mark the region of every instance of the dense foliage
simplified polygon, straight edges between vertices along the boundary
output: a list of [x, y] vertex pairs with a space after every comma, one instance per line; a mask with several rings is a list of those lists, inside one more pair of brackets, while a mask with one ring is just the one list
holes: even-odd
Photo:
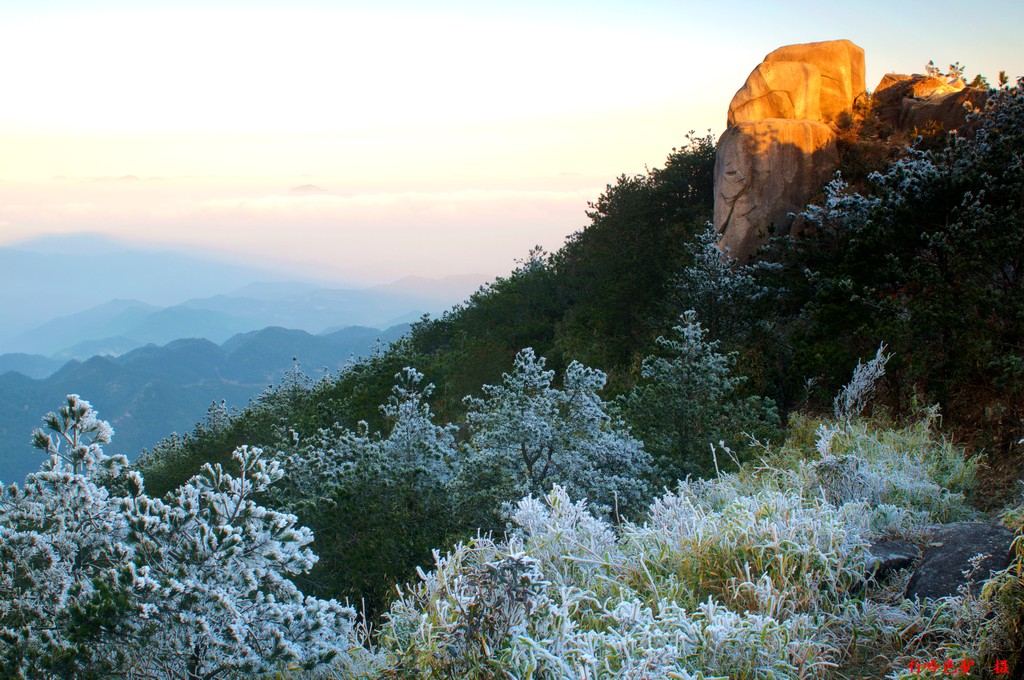
[[643, 504], [648, 493], [646, 481], [650, 474], [650, 457], [621, 421], [608, 413], [608, 407], [598, 394], [607, 380], [604, 373], [573, 361], [566, 370], [561, 389], [553, 386], [554, 372], [544, 370], [544, 361], [528, 347], [516, 356], [514, 370], [503, 376], [502, 385], [484, 385], [484, 398], [466, 398], [471, 411], [467, 414], [468, 450], [462, 482], [463, 493], [471, 496], [478, 506], [481, 491], [490, 498], [482, 507], [495, 507], [528, 494], [541, 494], [555, 483], [561, 484], [575, 495], [588, 498], [606, 514], [629, 513]]
[[[434, 569], [406, 588], [388, 612], [379, 636], [377, 666], [366, 674], [388, 677], [701, 678], [827, 678], [836, 665], [869, 659], [868, 676], [898, 675], [914, 656], [987, 660], [1003, 641], [1002, 631], [986, 619], [990, 604], [954, 597], [933, 610], [908, 601], [869, 580], [872, 565], [867, 543], [882, 536], [920, 540], [928, 523], [973, 517], [963, 497], [978, 463], [933, 434], [934, 418], [926, 417], [903, 430], [880, 430], [858, 419], [820, 421], [817, 437], [763, 452], [769, 465], [703, 481], [686, 481], [654, 500], [642, 522], [611, 526], [557, 485], [542, 498], [526, 497], [512, 512], [513, 531], [504, 542], [479, 537], [435, 557]], [[860, 468], [841, 464], [862, 455]], [[904, 637], [912, 630], [923, 631], [919, 641]], [[799, 423], [798, 430], [814, 429], [812, 423]], [[860, 482], [867, 477], [873, 481], [869, 491]]]
[[891, 367], [901, 387], [892, 404], [904, 409], [914, 397], [941, 404], [950, 423], [982, 437], [977, 442], [1005, 453], [1024, 432], [1024, 284], [1024, 93], [1019, 82], [1016, 88], [991, 91], [985, 110], [975, 115], [970, 132], [960, 135], [950, 133], [920, 149], [910, 148], [901, 159], [870, 175], [868, 192], [854, 193], [839, 177], [827, 187], [824, 205], [809, 207], [806, 216], [818, 231], [813, 237], [778, 244], [773, 256], [783, 267], [761, 270], [764, 280], [779, 293], [781, 346], [788, 349], [780, 359], [793, 367], [783, 379], [794, 393], [803, 379], [821, 377], [822, 397], [835, 389], [832, 365], [845, 364], [885, 340], [899, 362]]
[[754, 396], [741, 399], [736, 394], [747, 377], [733, 374], [735, 354], [724, 355], [717, 351], [720, 342], [709, 340], [694, 311], [683, 314], [672, 338], [658, 337], [659, 353], [643, 359], [640, 382], [623, 400], [624, 407], [639, 434], [660, 465], [660, 476], [665, 485], [690, 475], [707, 476], [720, 470], [714, 446], [720, 447], [724, 453], [740, 449], [746, 438], [767, 438], [778, 433], [779, 416], [772, 400]]
[[[370, 612], [381, 610], [393, 596], [395, 583], [412, 577], [416, 565], [429, 561], [431, 549], [485, 530], [501, 530], [504, 525], [497, 506], [514, 501], [527, 491], [546, 492], [545, 482], [572, 483], [563, 473], [589, 478], [588, 484], [572, 488], [604, 507], [630, 514], [643, 507], [649, 461], [608, 401], [638, 380], [643, 358], [655, 349], [655, 337], [673, 327], [671, 316], [665, 316], [677, 272], [693, 258], [685, 244], [711, 217], [714, 149], [711, 137], [691, 137], [685, 147], [673, 151], [665, 166], [638, 177], [620, 177], [590, 209], [591, 224], [573, 236], [563, 250], [550, 256], [536, 250], [509, 276], [497, 280], [442, 317], [417, 324], [410, 336], [384, 352], [358, 362], [340, 375], [313, 383], [294, 375], [236, 415], [214, 412], [191, 434], [168, 439], [138, 461], [150, 487], [162, 493], [174, 488], [206, 462], [226, 462], [226, 452], [247, 444], [291, 455], [306, 448], [353, 463], [335, 492], [285, 479], [289, 500], [277, 500], [314, 530], [321, 561], [311, 574], [299, 578], [304, 588], [319, 595], [364, 600]], [[459, 425], [457, 439], [467, 463], [450, 488], [431, 495], [377, 473], [375, 466], [357, 463], [366, 447], [348, 447], [349, 434], [386, 439], [394, 424], [379, 406], [393, 397], [394, 376], [413, 366], [434, 385], [423, 398], [437, 422]], [[503, 376], [525, 347], [552, 373], [543, 392], [561, 405], [540, 407], [561, 411], [561, 422], [551, 428], [557, 447], [550, 450], [559, 475], [531, 482], [495, 463], [508, 459], [509, 449], [496, 446], [498, 415], [485, 427], [474, 427], [470, 419], [482, 425], [489, 411], [507, 415], [483, 387], [509, 391]], [[571, 448], [590, 441], [587, 456], [605, 457], [578, 469]], [[619, 305], [608, 307], [600, 296], [621, 289]], [[602, 371], [583, 367], [588, 358], [600, 358]], [[601, 453], [602, 442], [616, 445], [618, 454]], [[618, 481], [597, 483], [604, 473], [616, 474]], [[716, 435], [733, 441], [739, 430]], [[638, 474], [625, 473], [635, 463]]]

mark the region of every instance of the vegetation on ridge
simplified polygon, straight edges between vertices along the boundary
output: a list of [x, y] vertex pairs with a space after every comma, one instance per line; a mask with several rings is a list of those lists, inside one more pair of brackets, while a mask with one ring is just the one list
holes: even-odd
[[[10, 676], [232, 677], [253, 673], [353, 677], [737, 677], [841, 677], [845, 666], [898, 679], [914, 659], [1013, 660], [1022, 640], [1024, 539], [1015, 541], [1015, 563], [983, 589], [930, 603], [904, 600], [899, 579], [887, 585], [873, 580], [868, 542], [882, 537], [924, 542], [926, 526], [980, 516], [969, 500], [978, 490], [982, 460], [938, 432], [938, 411], [970, 447], [988, 443], [990, 460], [1017, 453], [1023, 432], [1021, 404], [1024, 148], [1024, 82], [993, 94], [971, 137], [947, 136], [871, 175], [872, 193], [854, 193], [837, 180], [807, 216], [816, 229], [801, 239], [775, 239], [757, 265], [741, 267], [719, 256], [704, 225], [710, 206], [711, 139], [698, 138], [645, 177], [622, 178], [593, 205], [590, 225], [552, 256], [534, 252], [522, 266], [440, 319], [419, 324], [408, 339], [338, 375], [312, 383], [297, 373], [240, 414], [213, 413], [190, 435], [169, 440], [142, 458], [133, 472], [101, 451], [110, 434], [81, 399], [46, 421], [56, 433], [91, 432], [62, 455], [53, 437], [36, 437], [52, 459], [24, 488], [3, 488], [0, 655]], [[877, 386], [875, 418], [860, 414]], [[344, 597], [364, 605], [361, 627]], [[1005, 519], [1019, 533], [1021, 510], [1016, 506]]]

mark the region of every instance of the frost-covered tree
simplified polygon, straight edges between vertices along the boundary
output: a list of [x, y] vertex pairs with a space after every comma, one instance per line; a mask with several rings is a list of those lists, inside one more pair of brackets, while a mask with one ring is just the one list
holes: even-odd
[[126, 590], [120, 578], [120, 567], [131, 561], [132, 547], [126, 543], [128, 524], [107, 490], [96, 481], [100, 475], [114, 473], [127, 462], [123, 456], [107, 457], [100, 445], [109, 441], [113, 431], [107, 423], [97, 419], [90, 403], [70, 394], [62, 408], [43, 419], [53, 433], [33, 432], [33, 443], [48, 455], [38, 472], [28, 475], [23, 486], [0, 486], [0, 668], [4, 677], [44, 677], [48, 675], [103, 674], [119, 662], [100, 651], [122, 634], [131, 611]]
[[306, 499], [328, 498], [350, 483], [353, 477], [369, 472], [386, 484], [397, 484], [413, 481], [424, 486], [444, 485], [453, 477], [458, 461], [455, 440], [456, 426], [436, 424], [428, 401], [434, 389], [433, 384], [422, 385], [425, 376], [414, 368], [406, 367], [394, 376], [395, 384], [387, 402], [379, 408], [390, 429], [387, 433], [370, 434], [364, 421], [354, 431], [340, 426], [321, 430], [307, 441], [301, 442], [293, 432], [294, 450], [282, 453], [291, 471], [288, 492], [279, 496], [285, 504], [300, 496]]
[[424, 383], [424, 374], [409, 366], [395, 374], [391, 396], [380, 408], [387, 430], [371, 433], [364, 421], [353, 430], [342, 426], [324, 429], [302, 442], [295, 434], [293, 449], [281, 453], [290, 471], [284, 485], [274, 492], [274, 502], [303, 516], [317, 533], [323, 563], [310, 575], [313, 585], [329, 584], [328, 591], [363, 601], [370, 611], [382, 608], [393, 595], [393, 584], [412, 575], [415, 565], [429, 559], [431, 549], [446, 542], [454, 518], [450, 484], [458, 469], [459, 457], [455, 442], [456, 426], [436, 424], [429, 402], [434, 385]]
[[758, 282], [754, 274], [766, 264], [741, 264], [727, 249], [724, 253], [718, 246], [718, 233], [710, 222], [703, 231], [697, 233], [686, 247], [693, 259], [677, 277], [673, 301], [677, 309], [694, 310], [703, 323], [715, 337], [728, 337], [737, 343], [752, 344], [760, 337], [771, 336], [770, 321], [759, 303], [770, 298], [769, 290]]
[[711, 447], [724, 441], [727, 446], [737, 447], [742, 432], [758, 435], [770, 433], [779, 423], [774, 401], [757, 397], [742, 399], [736, 394], [737, 387], [747, 379], [732, 372], [735, 354], [723, 354], [718, 351], [719, 342], [707, 339], [708, 334], [692, 310], [683, 314], [672, 338], [658, 337], [660, 353], [645, 358], [641, 369], [642, 381], [624, 400], [624, 408], [667, 478], [673, 480], [692, 474], [713, 474]]
[[639, 507], [647, 492], [646, 479], [650, 472], [650, 457], [639, 440], [631, 435], [623, 422], [613, 414], [599, 394], [606, 381], [605, 373], [574, 361], [566, 369], [561, 388], [553, 385], [554, 371], [544, 369], [545, 360], [527, 347], [517, 354], [512, 372], [504, 374], [502, 385], [484, 385], [483, 398], [467, 397], [466, 402], [470, 409], [467, 415], [468, 445], [467, 474], [462, 481], [469, 493], [490, 493], [496, 502], [509, 501], [527, 494], [542, 495], [555, 482], [608, 511], [628, 511]]
[[392, 431], [380, 444], [380, 456], [381, 466], [396, 473], [421, 477], [433, 484], [445, 484], [451, 480], [458, 460], [455, 444], [455, 434], [458, 428], [453, 425], [436, 425], [428, 401], [435, 387], [431, 384], [421, 385], [425, 376], [414, 368], [407, 367], [395, 375], [396, 383], [387, 403], [381, 406], [381, 410]]
[[129, 539], [135, 550], [131, 587], [140, 609], [137, 638], [151, 641], [131, 660], [143, 671], [163, 677], [213, 677], [230, 673], [268, 671], [285, 662], [311, 666], [348, 651], [346, 636], [351, 633], [354, 611], [337, 603], [304, 596], [289, 578], [308, 571], [318, 559], [308, 547], [314, 537], [309, 529], [296, 526], [296, 516], [266, 509], [252, 500], [284, 474], [278, 463], [266, 461], [260, 448], [241, 447], [232, 454], [241, 471], [234, 477], [218, 465], [206, 465], [192, 480], [160, 500], [147, 497], [137, 485], [121, 504], [130, 528]]
[[308, 667], [352, 650], [354, 611], [335, 602], [303, 596], [290, 579], [312, 567], [311, 531], [296, 526], [296, 517], [263, 508], [253, 499], [283, 474], [279, 465], [265, 460], [260, 449], [241, 448], [233, 454], [241, 470], [235, 477], [219, 466], [206, 466], [200, 474], [161, 500], [145, 495], [142, 477], [136, 471], [113, 477], [126, 462], [123, 457], [107, 457], [100, 446], [113, 434], [108, 424], [99, 420], [88, 402], [69, 394], [66, 406], [44, 419], [52, 434], [37, 430], [32, 441], [51, 455], [40, 471], [29, 476], [23, 488], [15, 486], [0, 489], [0, 662], [6, 677], [110, 677], [211, 678], [270, 671], [290, 663]]

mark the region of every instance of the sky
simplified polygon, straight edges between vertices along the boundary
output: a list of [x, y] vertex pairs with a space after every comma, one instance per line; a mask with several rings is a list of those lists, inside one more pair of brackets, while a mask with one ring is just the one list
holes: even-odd
[[504, 275], [537, 244], [553, 251], [587, 222], [586, 206], [619, 176], [659, 166], [689, 131], [722, 133], [729, 100], [765, 54], [782, 45], [846, 37], [865, 49], [869, 91], [886, 72], [920, 72], [930, 59], [943, 66], [958, 60], [969, 73], [1024, 75], [1024, 50], [1018, 45], [1024, 2], [798, 2], [572, 1], [465, 2], [149, 1], [0, 0], [0, 246], [46, 234], [97, 233], [139, 244], [225, 255], [237, 261], [278, 267], [317, 280], [378, 283], [409, 275]]

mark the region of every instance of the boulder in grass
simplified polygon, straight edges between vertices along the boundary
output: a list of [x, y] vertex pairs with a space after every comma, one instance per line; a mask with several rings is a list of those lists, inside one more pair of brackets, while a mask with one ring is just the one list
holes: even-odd
[[1005, 527], [979, 522], [959, 522], [932, 528], [922, 560], [909, 581], [905, 595], [908, 599], [921, 598], [935, 598], [958, 595], [962, 587], [969, 587], [973, 593], [978, 593], [984, 582], [997, 572], [1007, 568], [1012, 560], [1011, 547], [1014, 537], [1014, 533]]
[[871, 557], [869, 561], [871, 576], [878, 580], [883, 580], [894, 572], [913, 567], [921, 557], [921, 550], [914, 544], [908, 541], [893, 539], [874, 541], [868, 548]]

